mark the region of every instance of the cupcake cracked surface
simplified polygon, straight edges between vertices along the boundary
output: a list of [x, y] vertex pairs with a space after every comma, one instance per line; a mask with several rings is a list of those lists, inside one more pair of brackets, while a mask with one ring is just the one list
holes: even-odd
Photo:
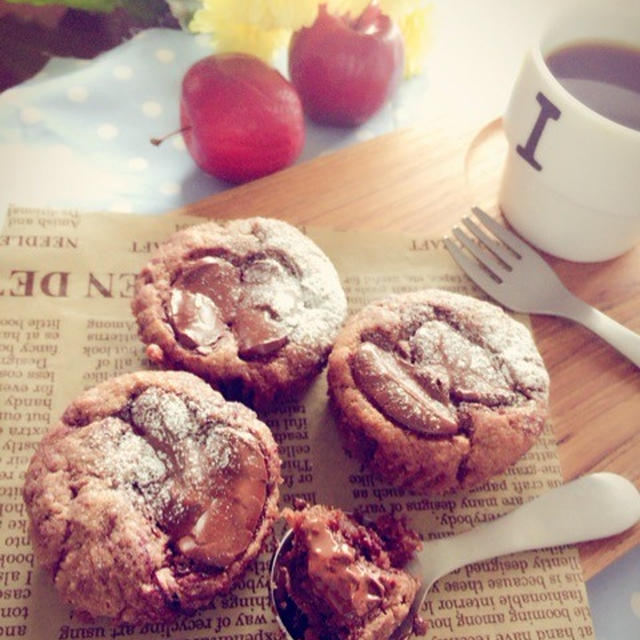
[[392, 297], [369, 305], [349, 320], [338, 337], [329, 361], [329, 393], [345, 448], [389, 482], [420, 494], [471, 488], [504, 471], [530, 448], [544, 427], [548, 411], [549, 376], [528, 329], [494, 305], [463, 295], [432, 289]]
[[307, 237], [287, 223], [265, 217], [223, 222], [210, 222], [177, 232], [160, 249], [138, 276], [132, 309], [150, 360], [161, 366], [188, 370], [204, 378], [230, 399], [236, 399], [260, 409], [270, 408], [281, 397], [293, 397], [305, 389], [325, 365], [334, 339], [346, 316], [346, 300], [338, 275], [326, 255]]
[[226, 401], [206, 383], [187, 372], [139, 372], [116, 377], [82, 394], [68, 406], [62, 417], [43, 438], [28, 467], [23, 493], [30, 520], [32, 542], [39, 564], [52, 573], [55, 586], [64, 600], [85, 618], [105, 616], [121, 622], [166, 621], [208, 605], [216, 595], [228, 591], [259, 551], [278, 513], [280, 461], [270, 430], [247, 407]]

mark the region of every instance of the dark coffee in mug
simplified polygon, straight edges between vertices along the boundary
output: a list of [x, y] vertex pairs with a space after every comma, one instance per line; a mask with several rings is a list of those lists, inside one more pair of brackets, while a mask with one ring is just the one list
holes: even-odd
[[611, 120], [630, 128], [640, 130], [640, 49], [620, 45], [602, 41], [581, 41], [566, 45], [548, 54], [545, 61], [550, 71], [566, 90], [588, 107]]

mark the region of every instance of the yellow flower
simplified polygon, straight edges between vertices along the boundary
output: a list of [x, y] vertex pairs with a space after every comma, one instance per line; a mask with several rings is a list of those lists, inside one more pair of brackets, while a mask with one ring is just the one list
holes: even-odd
[[[392, 16], [398, 25], [403, 35], [405, 50], [404, 73], [406, 78], [420, 73], [430, 44], [430, 14], [433, 6], [429, 3], [420, 3], [407, 0], [380, 0], [381, 8]], [[390, 7], [384, 5], [402, 4], [406, 5], [407, 11], [395, 11]]]
[[[212, 34], [212, 43], [215, 51], [220, 52], [238, 51], [253, 54], [268, 62], [273, 62], [275, 56], [287, 43], [292, 33], [302, 27], [311, 25], [317, 16], [318, 6], [324, 3], [330, 12], [336, 15], [349, 14], [354, 17], [359, 15], [371, 0], [289, 0], [201, 0], [203, 6], [196, 11], [188, 29], [194, 32]], [[429, 15], [432, 5], [424, 0], [379, 0], [380, 8], [395, 20], [403, 34], [405, 45], [405, 75], [414, 75], [420, 72], [429, 41]]]
[[193, 22], [188, 26], [192, 30], [204, 32], [209, 31], [213, 32], [221, 26], [226, 26], [230, 24], [245, 25], [261, 29], [265, 31], [282, 30], [291, 31], [312, 23], [317, 15], [318, 0], [202, 0], [202, 9], [196, 11]]
[[280, 48], [286, 45], [290, 36], [290, 31], [285, 29], [266, 29], [246, 23], [234, 22], [227, 22], [220, 19], [211, 20], [208, 15], [197, 12], [189, 25], [189, 29], [195, 32], [212, 33], [212, 45], [214, 50], [219, 53], [232, 52], [239, 52], [250, 53], [268, 62], [272, 61], [275, 54]]

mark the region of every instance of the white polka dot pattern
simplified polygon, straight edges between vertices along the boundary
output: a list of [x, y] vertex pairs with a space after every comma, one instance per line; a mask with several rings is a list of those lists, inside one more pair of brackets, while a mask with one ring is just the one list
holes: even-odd
[[171, 138], [171, 144], [177, 149], [182, 151], [186, 150], [186, 145], [184, 139], [181, 135], [176, 135]]
[[149, 163], [145, 158], [141, 157], [133, 157], [128, 160], [127, 165], [128, 168], [133, 171], [141, 171], [147, 169]]
[[133, 70], [130, 66], [126, 65], [116, 65], [113, 69], [113, 76], [120, 80], [126, 80], [130, 79], [133, 75]]
[[42, 112], [36, 107], [24, 107], [20, 112], [20, 120], [25, 124], [34, 124], [40, 122], [42, 119]]
[[181, 192], [181, 187], [179, 183], [175, 182], [165, 182], [160, 185], [159, 189], [162, 194], [167, 195], [175, 195]]
[[151, 118], [156, 118], [162, 114], [164, 110], [162, 105], [156, 101], [148, 100], [143, 103], [141, 109], [144, 115]]
[[87, 87], [75, 85], [70, 87], [67, 91], [67, 97], [73, 102], [84, 102], [87, 100], [89, 93]]
[[102, 123], [98, 125], [96, 130], [97, 136], [102, 140], [111, 140], [117, 137], [118, 133], [118, 128], [114, 125], [110, 123]]
[[155, 58], [159, 61], [165, 63], [170, 63], [174, 61], [176, 56], [174, 51], [170, 49], [162, 48], [155, 51]]

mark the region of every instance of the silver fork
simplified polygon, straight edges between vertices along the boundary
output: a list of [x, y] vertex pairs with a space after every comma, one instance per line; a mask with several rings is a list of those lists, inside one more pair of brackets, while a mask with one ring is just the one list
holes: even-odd
[[[477, 285], [498, 302], [510, 309], [518, 312], [546, 314], [568, 318], [581, 324], [602, 338], [640, 368], [640, 336], [586, 303], [568, 291], [548, 264], [528, 245], [476, 206], [471, 209], [482, 226], [468, 216], [461, 220], [471, 236], [459, 227], [454, 227], [451, 232], [460, 245], [448, 237], [443, 238], [445, 245], [455, 261]], [[477, 260], [468, 256], [465, 249]], [[491, 231], [491, 237], [485, 230]]]

